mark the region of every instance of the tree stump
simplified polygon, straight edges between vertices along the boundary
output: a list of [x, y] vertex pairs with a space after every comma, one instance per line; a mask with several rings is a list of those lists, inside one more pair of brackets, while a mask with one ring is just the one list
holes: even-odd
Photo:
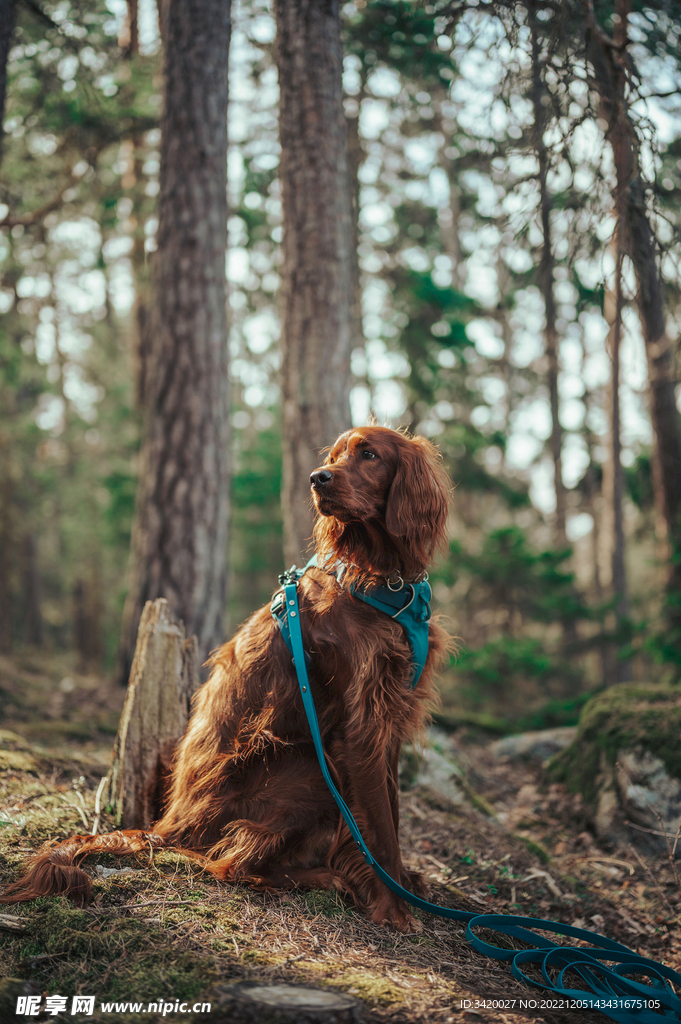
[[185, 637], [183, 624], [171, 620], [166, 599], [146, 603], [142, 613], [126, 698], [115, 742], [112, 763], [104, 790], [104, 800], [111, 805], [118, 825], [124, 828], [146, 828], [161, 815], [174, 750], [189, 721], [191, 697], [199, 685], [196, 637]]
[[363, 1004], [354, 997], [332, 989], [318, 989], [283, 983], [261, 984], [254, 982], [218, 985], [201, 998], [212, 1005], [210, 1013], [196, 1018], [197, 1022], [204, 1021], [213, 1024], [361, 1024]]

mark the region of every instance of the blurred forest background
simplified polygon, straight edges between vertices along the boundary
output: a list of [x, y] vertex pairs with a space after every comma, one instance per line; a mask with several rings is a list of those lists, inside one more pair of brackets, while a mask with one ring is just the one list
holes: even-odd
[[[461, 640], [461, 652], [441, 682], [446, 713], [502, 729], [572, 724], [588, 695], [617, 681], [678, 678], [681, 668], [681, 421], [674, 402], [681, 317], [681, 11], [674, 0], [570, 2], [356, 0], [341, 7], [343, 94], [351, 228], [351, 409], [354, 424], [375, 416], [435, 439], [456, 485], [450, 553], [431, 575], [435, 602]], [[148, 343], [153, 265], [157, 247], [162, 98], [162, 36], [154, 0], [19, 0], [2, 6], [15, 16], [8, 59], [0, 197], [0, 410], [0, 648], [6, 653], [27, 648], [76, 651], [80, 671], [116, 672], [146, 400], [144, 346]], [[223, 636], [270, 596], [283, 565], [281, 348], [282, 202], [275, 19], [265, 0], [242, 0], [233, 7], [229, 69], [227, 271], [231, 477]]]

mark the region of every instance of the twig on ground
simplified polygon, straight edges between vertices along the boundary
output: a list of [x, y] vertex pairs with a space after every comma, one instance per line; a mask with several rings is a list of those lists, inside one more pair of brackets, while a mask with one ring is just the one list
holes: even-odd
[[672, 905], [656, 879], [649, 866], [643, 859], [635, 849], [631, 843], [629, 847], [638, 861], [650, 878], [654, 887], [660, 895], [666, 907], [673, 913], [674, 909]]
[[535, 869], [520, 881], [525, 882], [537, 878], [543, 878], [551, 892], [558, 898], [562, 898], [563, 894], [555, 881], [549, 873], [543, 870]]
[[86, 829], [90, 830], [90, 823], [82, 807], [79, 805], [70, 801], [66, 794], [60, 794], [65, 803], [70, 807], [76, 810], [84, 824]]
[[[677, 885], [681, 885], [681, 881], [675, 863], [675, 853], [681, 831], [681, 819], [675, 837], [668, 837], [665, 823], [658, 811], [650, 804], [642, 790], [642, 787], [638, 787], [639, 793], [648, 808], [656, 818], [662, 830], [661, 834], [664, 836], [667, 848], [668, 856], [673, 877]], [[616, 762], [616, 767], [624, 776], [630, 786], [634, 786], [633, 781], [620, 762]], [[670, 842], [670, 838], [674, 838], [674, 842], [673, 847]]]
[[[631, 828], [650, 834], [664, 837], [670, 839], [674, 839], [678, 838], [678, 831], [676, 835], [659, 830], [652, 829], [641, 826], [627, 819], [624, 823]], [[585, 859], [595, 859], [593, 858], [582, 858]]]
[[18, 933], [23, 933], [26, 929], [26, 922], [19, 918], [11, 915], [0, 914], [0, 929]]
[[[585, 862], [608, 863], [621, 866], [628, 869], [630, 875], [635, 874], [635, 869], [631, 863], [621, 859], [605, 856], [588, 856], [586, 857], [579, 858], [579, 861]], [[630, 824], [628, 821], [626, 824]], [[646, 829], [645, 831], [651, 831]]]
[[96, 835], [98, 831], [101, 814], [101, 799], [104, 787], [108, 778], [108, 772], [100, 781], [95, 798], [95, 815], [91, 833], [92, 835]]

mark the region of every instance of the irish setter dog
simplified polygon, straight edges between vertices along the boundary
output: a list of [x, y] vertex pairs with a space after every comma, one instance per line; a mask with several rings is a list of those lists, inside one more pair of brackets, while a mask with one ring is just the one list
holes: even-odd
[[[78, 836], [41, 850], [25, 875], [0, 897], [4, 904], [62, 892], [82, 901], [89, 896], [90, 878], [77, 864], [90, 852], [128, 853], [164, 847], [179, 849], [197, 858], [217, 879], [271, 889], [296, 887], [333, 888], [349, 896], [374, 922], [408, 932], [421, 929], [404, 901], [387, 889], [364, 860], [345, 825], [320, 773], [289, 652], [266, 606], [255, 612], [231, 640], [212, 654], [210, 678], [198, 692], [188, 730], [178, 747], [165, 814], [150, 830], [124, 830], [101, 836]], [[431, 623], [427, 664], [414, 690], [410, 686], [412, 653], [400, 623], [351, 595], [351, 584], [374, 585], [398, 574], [406, 582], [420, 578], [445, 539], [450, 487], [436, 448], [426, 439], [371, 425], [343, 433], [330, 450], [322, 468], [311, 475], [316, 518], [314, 533], [319, 565], [347, 564], [342, 583], [325, 568], [310, 568], [299, 584], [301, 626], [310, 662], [308, 670], [325, 750], [337, 785], [350, 808], [375, 859], [402, 885], [424, 894], [422, 879], [403, 865], [398, 840], [398, 760], [402, 743], [422, 729], [433, 695], [433, 676], [447, 649], [448, 636], [436, 620]]]

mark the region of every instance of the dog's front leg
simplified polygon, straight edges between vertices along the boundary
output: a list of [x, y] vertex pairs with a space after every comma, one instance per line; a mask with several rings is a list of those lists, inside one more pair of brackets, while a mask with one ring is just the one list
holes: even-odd
[[[400, 819], [399, 800], [399, 760], [401, 748], [401, 743], [398, 737], [392, 741], [389, 748], [388, 761], [388, 790], [393, 820], [399, 848], [399, 823]], [[403, 886], [423, 898], [427, 898], [429, 894], [429, 887], [422, 874], [418, 871], [407, 869], [402, 862], [400, 850], [400, 875], [395, 879]]]
[[[395, 782], [392, 777], [393, 769], [386, 746], [362, 740], [349, 744], [344, 751], [345, 771], [350, 807], [362, 831], [369, 850], [384, 870], [400, 884], [404, 881], [405, 870], [402, 863], [396, 826], [399, 820], [396, 802]], [[373, 872], [369, 875], [363, 871], [366, 882], [366, 895], [363, 899], [355, 890], [354, 894], [358, 901], [365, 904], [371, 920], [378, 924], [391, 926], [402, 932], [419, 932], [422, 926], [409, 910], [407, 904], [383, 884]]]

